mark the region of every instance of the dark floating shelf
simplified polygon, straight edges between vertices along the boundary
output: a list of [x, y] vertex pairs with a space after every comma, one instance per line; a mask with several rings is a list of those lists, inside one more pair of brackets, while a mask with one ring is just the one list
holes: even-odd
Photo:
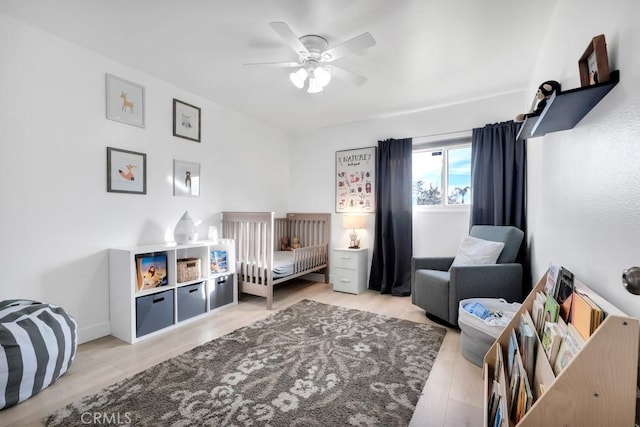
[[517, 139], [525, 139], [542, 136], [548, 133], [571, 129], [614, 87], [619, 81], [619, 70], [611, 71], [609, 81], [589, 86], [554, 93], [547, 103], [546, 107], [539, 116], [526, 118], [522, 125], [518, 134]]

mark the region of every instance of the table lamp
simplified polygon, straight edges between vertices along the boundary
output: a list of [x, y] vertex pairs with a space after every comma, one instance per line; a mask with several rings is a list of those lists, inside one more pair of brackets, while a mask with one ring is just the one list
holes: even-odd
[[361, 229], [365, 227], [365, 217], [360, 215], [344, 215], [343, 218], [343, 229], [351, 229], [352, 231], [350, 234], [350, 242], [349, 249], [358, 249], [360, 242], [356, 230]]

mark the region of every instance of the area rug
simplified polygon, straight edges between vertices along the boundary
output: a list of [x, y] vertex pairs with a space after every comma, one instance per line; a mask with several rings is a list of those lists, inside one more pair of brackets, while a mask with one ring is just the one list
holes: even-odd
[[49, 414], [44, 421], [50, 426], [83, 426], [97, 422], [112, 425], [155, 426], [407, 426], [438, 352], [446, 331], [442, 328], [307, 300], [306, 299], [268, 317], [164, 362]]

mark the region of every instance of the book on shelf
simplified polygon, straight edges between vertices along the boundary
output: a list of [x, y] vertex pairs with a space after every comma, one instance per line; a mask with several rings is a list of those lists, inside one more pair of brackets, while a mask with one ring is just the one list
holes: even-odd
[[554, 295], [557, 280], [560, 267], [552, 264], [549, 268], [547, 274], [546, 280], [544, 288], [544, 293], [548, 295]]
[[574, 284], [574, 274], [564, 267], [560, 267], [555, 290], [554, 297], [560, 306], [560, 315], [567, 324], [570, 320], [571, 306], [573, 300]]
[[500, 388], [500, 384], [494, 379], [493, 381], [491, 394], [489, 399], [489, 403], [487, 408], [488, 414], [489, 425], [494, 425], [495, 423], [496, 416], [500, 402], [501, 398]]
[[503, 426], [503, 419], [504, 421], [503, 414], [505, 413], [504, 408], [504, 399], [501, 399], [500, 405], [498, 406], [496, 414], [493, 425], [493, 427], [499, 427]]
[[514, 362], [512, 377], [510, 384], [510, 393], [511, 399], [509, 411], [511, 420], [517, 423], [531, 406], [533, 398], [528, 377], [526, 371], [522, 362], [522, 358], [518, 350]]
[[227, 251], [215, 250], [216, 251], [211, 251], [210, 255], [211, 269], [211, 273], [223, 273], [228, 271]]
[[581, 334], [583, 338], [588, 339], [602, 321], [603, 313], [602, 309], [589, 298], [588, 295], [575, 291], [574, 292], [573, 300], [574, 299], [571, 318], [571, 322]]
[[542, 335], [542, 331], [545, 322], [544, 317], [544, 309], [546, 301], [546, 295], [542, 291], [537, 292], [534, 300], [532, 304], [532, 312], [531, 314], [534, 322], [534, 326], [538, 335]]
[[557, 322], [559, 315], [560, 306], [553, 296], [549, 293], [546, 298], [544, 310], [544, 316], [543, 318], [545, 322]]
[[525, 310], [522, 314], [519, 325], [520, 351], [522, 359], [522, 363], [527, 375], [529, 381], [533, 380], [535, 365], [535, 359], [537, 348], [537, 335], [535, 331], [531, 317], [528, 311]]
[[515, 329], [511, 329], [509, 337], [509, 341], [507, 359], [508, 364], [507, 367], [507, 371], [511, 376], [512, 368], [513, 370], [514, 359], [516, 356], [518, 346], [518, 342], [516, 334]]
[[566, 328], [566, 324], [563, 329], [559, 323], [555, 322], [545, 322], [541, 342], [542, 347], [548, 360], [550, 365], [553, 366], [554, 362], [559, 350]]
[[553, 371], [556, 376], [566, 367], [584, 345], [586, 341], [578, 331], [573, 324], [569, 323], [567, 326], [567, 331], [561, 343], [555, 360], [553, 366]]
[[514, 356], [513, 365], [510, 374], [509, 387], [509, 391], [508, 393], [510, 398], [508, 408], [509, 417], [512, 419], [516, 419], [517, 410], [517, 406], [519, 394], [519, 388], [521, 383], [520, 379], [522, 375], [525, 375], [524, 369], [522, 367], [521, 357], [518, 349], [516, 345], [516, 351]]

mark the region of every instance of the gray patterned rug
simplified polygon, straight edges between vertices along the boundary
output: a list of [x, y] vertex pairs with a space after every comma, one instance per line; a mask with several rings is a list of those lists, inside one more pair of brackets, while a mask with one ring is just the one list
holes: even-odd
[[49, 414], [45, 421], [49, 426], [87, 426], [99, 413], [101, 424], [147, 426], [407, 426], [446, 332], [441, 328], [356, 310], [304, 300], [295, 305], [155, 366]]

